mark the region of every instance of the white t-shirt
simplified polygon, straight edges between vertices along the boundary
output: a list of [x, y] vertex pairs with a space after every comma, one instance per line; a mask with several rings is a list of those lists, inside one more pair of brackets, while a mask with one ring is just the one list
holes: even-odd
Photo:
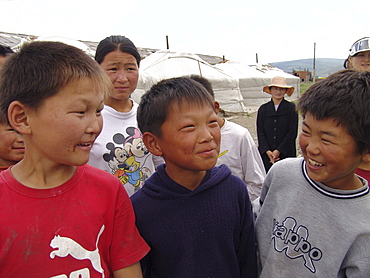
[[105, 105], [102, 112], [103, 122], [103, 128], [101, 133], [96, 140], [93, 146], [88, 164], [108, 172], [120, 179], [130, 197], [141, 188], [144, 181], [149, 178], [159, 164], [163, 163], [163, 159], [152, 155], [145, 146], [142, 139], [142, 135], [138, 128], [136, 117], [138, 104], [133, 101], [133, 106], [130, 112], [119, 112], [109, 106]]
[[231, 169], [232, 173], [242, 179], [245, 183], [247, 187], [251, 201], [260, 196], [261, 188], [266, 175], [263, 163], [257, 147], [249, 131], [244, 127], [232, 122], [225, 120], [225, 122], [221, 129], [221, 139], [220, 154], [216, 164], [218, 166], [222, 164], [226, 164]]

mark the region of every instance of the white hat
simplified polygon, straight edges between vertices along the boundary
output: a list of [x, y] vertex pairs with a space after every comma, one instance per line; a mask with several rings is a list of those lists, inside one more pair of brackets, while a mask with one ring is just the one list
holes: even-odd
[[365, 37], [356, 41], [352, 46], [349, 51], [349, 56], [353, 56], [361, 52], [368, 51], [370, 51], [370, 39], [369, 37]]

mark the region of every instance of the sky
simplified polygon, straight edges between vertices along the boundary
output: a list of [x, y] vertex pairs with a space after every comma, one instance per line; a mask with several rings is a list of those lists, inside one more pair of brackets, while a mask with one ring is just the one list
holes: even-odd
[[186, 1], [154, 0], [111, 0], [105, 1], [87, 0], [0, 0], [0, 31], [5, 32], [41, 36], [58, 36], [78, 40], [99, 41], [110, 35], [123, 35], [132, 40], [137, 47], [160, 49], [167, 49], [166, 38], [168, 35], [169, 49], [174, 51], [220, 56], [228, 60], [249, 64], [262, 63], [269, 63], [310, 58], [333, 58], [345, 59], [352, 44], [358, 39], [370, 35], [370, 2], [366, 0], [310, 0], [306, 1], [288, 0], [190, 0]]

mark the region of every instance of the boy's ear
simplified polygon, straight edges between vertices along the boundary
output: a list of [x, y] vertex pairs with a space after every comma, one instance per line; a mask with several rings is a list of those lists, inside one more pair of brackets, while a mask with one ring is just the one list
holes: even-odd
[[8, 112], [8, 117], [10, 125], [18, 132], [24, 135], [26, 134], [30, 134], [31, 130], [28, 121], [28, 115], [27, 111], [29, 111], [25, 105], [18, 101], [14, 101], [9, 105]]
[[365, 162], [370, 163], [370, 151], [366, 153], [362, 156], [362, 161]]
[[158, 137], [150, 132], [146, 132], [142, 135], [143, 141], [149, 152], [150, 151], [153, 155], [160, 156], [163, 154], [163, 153], [159, 144], [159, 140]]
[[220, 110], [220, 106], [219, 102], [215, 101], [214, 102], [214, 110], [217, 116], [217, 114], [218, 114]]

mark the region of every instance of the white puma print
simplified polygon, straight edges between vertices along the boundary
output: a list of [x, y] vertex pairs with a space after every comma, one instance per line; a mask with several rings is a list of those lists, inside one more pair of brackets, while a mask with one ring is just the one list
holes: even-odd
[[100, 237], [104, 230], [105, 226], [103, 225], [100, 230], [97, 237], [96, 244], [96, 249], [92, 251], [87, 250], [78, 243], [72, 239], [67, 237], [64, 237], [57, 235], [51, 240], [50, 246], [53, 248], [58, 248], [57, 250], [53, 250], [50, 254], [50, 256], [53, 260], [56, 256], [61, 257], [65, 257], [69, 255], [76, 259], [80, 260], [89, 259], [94, 269], [99, 272], [103, 274], [104, 278], [104, 271], [101, 265], [100, 257], [98, 247], [98, 242]]

